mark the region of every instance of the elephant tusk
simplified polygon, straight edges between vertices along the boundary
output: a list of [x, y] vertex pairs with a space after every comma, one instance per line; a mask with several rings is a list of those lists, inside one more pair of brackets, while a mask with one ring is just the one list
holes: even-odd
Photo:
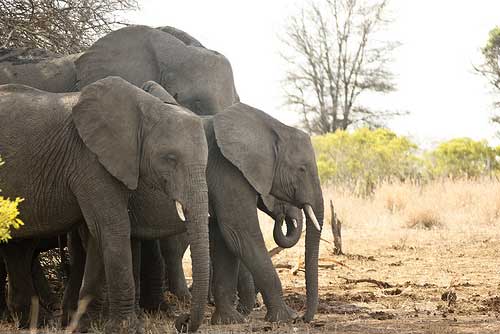
[[186, 220], [184, 213], [184, 211], [181, 203], [177, 201], [175, 201], [176, 209], [177, 209], [177, 213], [181, 221], [185, 222]]
[[298, 223], [296, 219], [292, 219], [292, 221], [294, 228], [297, 228], [298, 227]]
[[313, 223], [317, 230], [321, 232], [321, 227], [317, 220], [317, 219], [312, 208], [309, 204], [306, 204], [304, 207], [306, 215], [311, 219]]

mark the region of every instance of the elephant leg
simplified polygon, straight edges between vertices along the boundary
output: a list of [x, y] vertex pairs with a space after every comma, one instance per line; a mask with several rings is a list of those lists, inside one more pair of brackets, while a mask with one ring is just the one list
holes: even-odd
[[133, 273], [135, 289], [135, 300], [134, 304], [136, 313], [139, 314], [140, 310], [139, 302], [141, 295], [141, 246], [142, 242], [136, 238], [132, 238], [131, 241], [132, 257]]
[[89, 329], [92, 322], [100, 320], [103, 316], [103, 312], [105, 307], [104, 296], [104, 284], [103, 280], [105, 277], [104, 265], [101, 259], [96, 240], [90, 237], [87, 242], [87, 248], [83, 282], [80, 291], [79, 298], [79, 302], [88, 305], [79, 323], [79, 331], [85, 332]]
[[48, 312], [54, 311], [57, 307], [57, 298], [52, 290], [43, 270], [40, 262], [39, 255], [33, 257], [32, 268], [32, 274], [34, 287], [39, 297], [40, 301], [40, 305], [44, 307]]
[[11, 242], [1, 248], [3, 257], [5, 261], [9, 279], [8, 290], [8, 305], [11, 315], [19, 320], [19, 326], [22, 328], [28, 328], [30, 325], [30, 308], [33, 297], [37, 297], [35, 289], [33, 285], [31, 270], [31, 266], [36, 242], [31, 240]]
[[[104, 333], [128, 333], [133, 334], [143, 330], [142, 325], [138, 320], [135, 310], [135, 290], [133, 268], [130, 223], [128, 208], [128, 193], [123, 192], [123, 184], [118, 183], [115, 179], [109, 179], [105, 178], [76, 189], [76, 196], [89, 231], [89, 243], [95, 243], [95, 247], [88, 247], [86, 265], [94, 265], [98, 267], [95, 272], [90, 273], [85, 267], [85, 274], [96, 276], [96, 272], [100, 274], [98, 281], [101, 285], [105, 276], [107, 299], [109, 303], [109, 317], [104, 329]], [[87, 285], [86, 278], [84, 278], [82, 289]], [[104, 276], [102, 275], [102, 267], [104, 263]], [[96, 291], [91, 289], [91, 293]]]
[[165, 300], [163, 295], [164, 289], [163, 281], [165, 276], [165, 267], [160, 248], [160, 242], [157, 240], [148, 240], [146, 241], [142, 241], [141, 272], [141, 285], [140, 306], [146, 310], [146, 311], [153, 312], [163, 311], [173, 315], [173, 309]]
[[185, 252], [189, 244], [186, 233], [182, 233], [165, 239], [161, 241], [161, 249], [165, 264], [165, 275], [169, 291], [182, 301], [187, 301], [191, 299], [191, 294], [188, 288], [183, 267], [182, 260]]
[[[281, 282], [269, 256], [265, 244], [260, 228], [257, 213], [257, 197], [254, 190], [249, 187], [242, 184], [238, 189], [238, 192], [231, 192], [230, 199], [226, 194], [223, 201], [220, 200], [216, 201], [216, 213], [223, 238], [229, 250], [239, 258], [251, 273], [256, 286], [260, 291], [267, 309], [266, 320], [272, 322], [286, 322], [297, 318], [297, 314], [284, 303]], [[228, 207], [237, 209], [227, 210]], [[240, 203], [246, 203], [244, 206]]]
[[214, 248], [212, 253], [213, 255], [213, 279], [215, 306], [215, 310], [211, 319], [211, 324], [221, 324], [242, 323], [245, 319], [235, 308], [237, 281], [239, 262], [237, 258], [227, 247], [216, 222], [210, 222], [210, 237], [214, 241], [210, 243]]
[[243, 263], [240, 263], [239, 271], [238, 276], [238, 297], [239, 301], [238, 303], [237, 310], [242, 314], [246, 316], [250, 314], [253, 309], [255, 305], [256, 296], [256, 292], [254, 283], [252, 275], [248, 270]]
[[76, 311], [77, 311], [79, 294], [84, 274], [86, 253], [81, 239], [78, 230], [74, 230], [69, 233], [68, 240], [68, 247], [70, 266], [71, 269], [63, 297], [62, 307], [63, 315], [62, 313], [61, 325], [64, 327], [68, 326]]
[[7, 271], [3, 257], [0, 257], [0, 316], [7, 312], [7, 302], [6, 298], [7, 296], [6, 292], [7, 282]]

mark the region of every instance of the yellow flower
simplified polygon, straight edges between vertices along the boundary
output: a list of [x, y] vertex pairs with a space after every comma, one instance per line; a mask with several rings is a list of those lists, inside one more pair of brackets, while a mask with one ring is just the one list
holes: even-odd
[[[0, 195], [0, 242], [5, 242], [11, 239], [11, 228], [17, 229], [24, 224], [18, 217], [19, 213], [18, 207], [19, 203], [23, 201], [23, 198], [16, 198], [15, 200], [11, 200]], [[3, 163], [0, 157], [0, 167]]]

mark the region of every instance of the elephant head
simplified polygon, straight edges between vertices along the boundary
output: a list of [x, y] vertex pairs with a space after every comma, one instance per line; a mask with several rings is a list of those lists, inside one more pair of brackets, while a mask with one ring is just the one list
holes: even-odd
[[199, 115], [212, 115], [239, 100], [234, 85], [232, 69], [228, 60], [221, 54], [204, 48], [201, 44], [188, 35], [176, 29], [168, 27], [156, 29], [145, 26], [129, 26], [110, 33], [97, 41], [76, 61], [77, 83], [79, 89], [97, 80], [110, 75], [118, 75], [135, 85], [140, 86], [144, 81], [152, 80], [161, 84], [179, 103]]
[[307, 134], [297, 129], [285, 125], [263, 112], [242, 103], [236, 103], [228, 108], [223, 112], [214, 116], [213, 121], [216, 140], [222, 154], [238, 168], [258, 193], [265, 196], [269, 194], [277, 198], [304, 210], [306, 218], [306, 241], [305, 252], [306, 272], [307, 308], [304, 319], [309, 322], [316, 312], [318, 301], [318, 259], [320, 235], [324, 216], [323, 198], [317, 168], [314, 152], [310, 138]]
[[193, 303], [190, 316], [181, 318], [180, 327], [189, 319], [189, 330], [196, 330], [202, 322], [208, 291], [209, 268], [208, 229], [208, 195], [205, 172], [207, 161], [207, 144], [201, 120], [175, 103], [167, 104], [118, 77], [110, 77], [98, 81], [85, 87], [82, 91], [79, 100], [72, 110], [72, 117], [77, 130], [84, 143], [94, 154], [107, 171], [133, 191], [137, 188], [139, 179], [145, 183], [168, 194], [174, 201], [181, 219], [186, 220], [187, 230], [191, 243], [191, 251], [197, 263], [193, 264], [193, 299], [197, 298], [197, 303]]

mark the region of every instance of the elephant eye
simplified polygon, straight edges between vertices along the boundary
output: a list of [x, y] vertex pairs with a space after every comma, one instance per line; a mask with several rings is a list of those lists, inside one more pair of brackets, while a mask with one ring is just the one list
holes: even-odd
[[300, 165], [299, 170], [301, 173], [305, 173], [307, 170], [306, 166], [301, 166]]

